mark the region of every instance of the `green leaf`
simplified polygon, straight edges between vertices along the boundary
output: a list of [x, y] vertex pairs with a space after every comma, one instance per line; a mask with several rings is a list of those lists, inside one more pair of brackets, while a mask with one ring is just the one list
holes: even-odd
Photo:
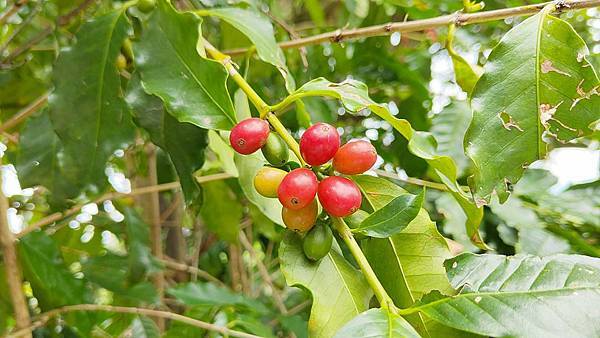
[[[361, 246], [373, 269], [386, 290], [397, 306], [404, 308], [409, 307], [424, 294], [433, 290], [440, 290], [447, 295], [455, 293], [448, 281], [443, 265], [444, 260], [451, 256], [446, 240], [438, 232], [435, 224], [430, 220], [426, 211], [422, 208], [417, 217], [405, 228], [400, 232], [388, 238], [369, 238], [361, 242]], [[363, 192], [367, 205], [374, 210], [380, 210], [397, 197], [409, 195], [405, 190], [384, 179], [364, 175], [353, 178]], [[438, 329], [419, 314], [413, 314], [405, 317], [423, 336], [431, 336], [430, 330]], [[448, 332], [444, 332], [444, 336], [449, 336]]]
[[459, 178], [464, 174], [470, 163], [464, 152], [463, 146], [464, 136], [471, 120], [471, 111], [469, 106], [466, 101], [453, 101], [450, 105], [445, 107], [441, 112], [433, 116], [432, 121], [431, 132], [435, 138], [438, 144], [437, 149], [439, 153], [450, 157], [455, 161], [458, 171]]
[[310, 261], [304, 255], [301, 238], [295, 233], [287, 231], [280, 246], [279, 255], [281, 262], [281, 269], [288, 285], [305, 287], [311, 294], [313, 301], [308, 325], [310, 337], [321, 338], [328, 338], [333, 336], [337, 330], [357, 315], [368, 309], [368, 302], [372, 296], [372, 292], [362, 274], [348, 263], [342, 255], [339, 247], [335, 241], [329, 254], [317, 262]]
[[472, 65], [467, 62], [462, 56], [455, 52], [450, 49], [448, 49], [449, 54], [453, 63], [456, 83], [467, 93], [470, 94], [475, 85], [479, 79], [483, 72], [483, 68], [478, 65]]
[[168, 111], [180, 122], [187, 122], [204, 128], [226, 130], [231, 128], [236, 122], [233, 106], [226, 87], [227, 73], [224, 67], [219, 63], [200, 56], [196, 48], [198, 41], [201, 36], [200, 29], [201, 19], [192, 13], [179, 13], [166, 1], [158, 1], [157, 6], [144, 28], [140, 41], [134, 43], [135, 61], [142, 78], [142, 85], [147, 93], [158, 96], [164, 101]]
[[129, 280], [136, 282], [141, 281], [143, 277], [152, 272], [158, 270], [158, 264], [152, 254], [150, 247], [150, 235], [149, 226], [142, 220], [137, 212], [132, 208], [128, 207], [124, 209], [128, 251]]
[[221, 163], [223, 170], [227, 173], [234, 177], [238, 177], [239, 175], [238, 171], [235, 165], [234, 158], [234, 151], [230, 145], [220, 136], [218, 132], [213, 130], [209, 130], [208, 135], [209, 142], [208, 146], [216, 155], [219, 159]]
[[483, 216], [483, 208], [475, 205], [468, 194], [462, 190], [461, 186], [457, 182], [457, 168], [454, 160], [450, 157], [437, 154], [437, 143], [433, 136], [427, 132], [413, 130], [410, 124], [407, 120], [395, 118], [389, 111], [386, 105], [378, 104], [371, 100], [368, 94], [368, 89], [364, 83], [351, 79], [338, 83], [332, 83], [323, 78], [317, 78], [305, 84], [293, 93], [288, 100], [296, 100], [310, 96], [325, 96], [337, 98], [341, 101], [347, 111], [358, 112], [364, 109], [368, 109], [386, 121], [404, 137], [409, 141], [408, 148], [413, 154], [425, 160], [448, 188], [453, 196], [459, 203], [467, 216], [466, 230], [473, 243], [481, 248], [487, 248], [480, 235], [478, 229]]
[[31, 285], [34, 296], [38, 299], [41, 309], [46, 310], [64, 305], [85, 303], [90, 300], [82, 279], [76, 279], [64, 264], [57, 244], [43, 232], [33, 232], [20, 239], [18, 248], [20, 261], [23, 271], [24, 277]]
[[132, 337], [147, 338], [159, 338], [161, 335], [159, 329], [156, 324], [153, 320], [145, 316], [138, 316], [133, 322], [131, 328], [131, 333]]
[[200, 212], [207, 228], [218, 235], [220, 239], [225, 240], [231, 243], [237, 243], [238, 239], [238, 234], [240, 230], [240, 224], [243, 214], [243, 207], [238, 200], [235, 194], [224, 181], [213, 181], [202, 184], [204, 192], [204, 203], [201, 208]]
[[491, 53], [485, 66], [485, 72], [475, 87], [472, 96], [473, 119], [465, 138], [465, 151], [474, 163], [473, 191], [478, 204], [489, 203], [492, 192], [496, 191], [503, 202], [508, 196], [510, 185], [517, 183], [527, 165], [546, 156], [547, 148], [544, 138], [566, 142], [592, 133], [592, 123], [598, 119], [597, 109], [600, 99], [596, 91], [599, 81], [593, 68], [586, 58], [589, 53], [584, 42], [568, 23], [550, 15], [548, 8], [509, 31]]
[[403, 318], [384, 309], [374, 308], [360, 314], [353, 319], [337, 332], [334, 338], [361, 338], [365, 337], [382, 338], [417, 338], [421, 337], [409, 323]]
[[107, 160], [114, 152], [133, 137], [133, 127], [122, 96], [120, 76], [115, 63], [121, 47], [129, 29], [129, 22], [121, 9], [97, 17], [83, 24], [76, 36], [77, 43], [60, 53], [53, 72], [54, 91], [49, 98], [50, 115], [54, 129], [62, 141], [66, 157], [64, 167], [68, 178], [78, 186], [82, 187], [91, 183], [103, 188], [107, 183], [104, 171]]
[[406, 312], [421, 311], [436, 320], [449, 326], [487, 336], [500, 337], [543, 337], [554, 336], [585, 337], [597, 337], [600, 333], [600, 327], [595, 319], [600, 315], [600, 309], [597, 305], [600, 301], [600, 259], [576, 255], [559, 255], [540, 257], [519, 255], [513, 256], [463, 254], [445, 262], [449, 279], [454, 287], [463, 289], [462, 293], [451, 297], [444, 297], [435, 292], [428, 295], [422, 299], [421, 303]]
[[425, 189], [423, 189], [419, 195], [403, 194], [395, 198], [382, 208], [377, 210], [368, 216], [360, 225], [356, 230], [357, 231], [372, 237], [383, 238], [389, 237], [403, 230], [418, 214], [423, 202]]
[[268, 309], [261, 303], [253, 299], [247, 298], [240, 294], [234, 293], [228, 289], [222, 288], [210, 283], [198, 283], [190, 282], [168, 289], [168, 293], [173, 296], [179, 301], [184, 304], [191, 307], [198, 306], [213, 306], [217, 307], [232, 306], [239, 306], [245, 309], [254, 311], [262, 314], [268, 313]]
[[37, 185], [41, 185], [47, 188], [55, 197], [55, 199], [71, 198], [77, 195], [77, 190], [75, 185], [66, 177], [64, 168], [60, 164], [59, 157], [63, 147], [61, 142], [53, 129], [48, 112], [44, 111], [38, 116], [32, 117], [28, 119], [24, 128], [19, 136], [19, 148], [16, 163], [16, 167], [21, 185], [25, 187], [31, 187]]
[[222, 8], [207, 10], [209, 15], [218, 17], [231, 25], [248, 37], [256, 47], [256, 52], [260, 59], [275, 66], [285, 79], [286, 87], [289, 91], [295, 90], [295, 82], [287, 67], [284, 54], [280, 47], [278, 46], [272, 26], [268, 18], [256, 11], [252, 10], [233, 7]]
[[193, 174], [204, 165], [204, 154], [208, 143], [206, 130], [190, 123], [180, 122], [165, 111], [163, 103], [159, 98], [145, 93], [140, 83], [139, 75], [135, 73], [129, 83], [126, 99], [131, 109], [137, 124], [148, 132], [152, 142], [162, 148], [169, 156], [177, 172], [188, 207], [198, 208], [202, 202], [201, 189]]

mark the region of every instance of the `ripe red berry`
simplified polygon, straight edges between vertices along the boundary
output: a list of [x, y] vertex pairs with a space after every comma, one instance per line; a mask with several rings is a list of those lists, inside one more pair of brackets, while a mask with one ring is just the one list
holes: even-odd
[[330, 160], [336, 153], [340, 145], [340, 138], [336, 129], [331, 125], [324, 123], [317, 123], [306, 130], [300, 140], [300, 152], [305, 161], [309, 164], [315, 166], [323, 164]]
[[356, 211], [360, 208], [362, 200], [361, 194], [359, 189], [355, 183], [349, 179], [337, 176], [331, 176], [324, 179], [319, 183], [318, 190], [318, 197], [324, 210], [332, 216], [340, 217], [344, 217], [348, 216]]
[[343, 174], [350, 175], [354, 175], [363, 173], [371, 168], [375, 163], [377, 159], [377, 152], [371, 143], [360, 139], [359, 141], [351, 142], [342, 146], [335, 155], [333, 159], [333, 166], [335, 170]]
[[240, 122], [232, 128], [230, 135], [230, 143], [234, 150], [241, 154], [247, 155], [253, 153], [259, 149], [265, 144], [269, 134], [269, 124], [265, 121], [258, 118], [249, 118]]
[[318, 184], [317, 178], [311, 170], [304, 168], [300, 168], [293, 170], [285, 176], [278, 188], [278, 196], [279, 200], [284, 207], [293, 210], [298, 210], [306, 206], [313, 201], [317, 192]]

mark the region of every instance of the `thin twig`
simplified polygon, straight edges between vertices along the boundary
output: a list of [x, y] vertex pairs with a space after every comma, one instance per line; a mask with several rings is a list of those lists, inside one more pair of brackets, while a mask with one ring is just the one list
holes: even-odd
[[[544, 3], [473, 13], [463, 13], [459, 12], [452, 14], [427, 19], [404, 22], [394, 22], [386, 24], [345, 30], [341, 29], [299, 39], [292, 40], [279, 43], [279, 46], [284, 49], [295, 48], [328, 42], [338, 43], [344, 41], [367, 37], [384, 36], [397, 32], [403, 33], [421, 31], [433, 28], [446, 26], [450, 24], [454, 23], [460, 26], [465, 25], [500, 20], [511, 17], [524, 16], [534, 14], [540, 11], [547, 5], [557, 3], [553, 1]], [[589, 8], [600, 6], [600, 0], [576, 0], [574, 1], [566, 1], [560, 7], [560, 11]], [[223, 53], [229, 55], [241, 55], [247, 53], [248, 47], [223, 51]]]
[[175, 313], [157, 310], [141, 308], [92, 304], [79, 304], [66, 306], [43, 313], [36, 317], [35, 321], [30, 327], [10, 333], [6, 338], [12, 338], [21, 337], [25, 332], [34, 330], [45, 325], [51, 318], [65, 313], [85, 311], [123, 313], [128, 314], [141, 315], [178, 321], [186, 324], [207, 330], [217, 332], [223, 335], [242, 338], [261, 338], [258, 336], [230, 329], [181, 315]]
[[21, 122], [44, 106], [48, 99], [48, 93], [45, 93], [36, 99], [31, 103], [20, 111], [12, 116], [11, 118], [4, 123], [0, 124], [0, 133], [7, 131], [21, 123]]
[[25, 330], [31, 323], [28, 308], [22, 286], [22, 277], [18, 261], [15, 242], [15, 238], [9, 228], [7, 213], [9, 205], [7, 198], [2, 190], [2, 179], [0, 174], [0, 245], [2, 249], [2, 255], [6, 272], [6, 278], [13, 307], [16, 327], [20, 329], [25, 329], [22, 336], [31, 337], [31, 330]]
[[195, 267], [165, 259], [160, 260], [167, 268], [178, 271], [187, 272], [191, 274], [195, 274], [200, 277], [204, 279], [215, 283], [224, 288], [228, 288], [228, 286], [221, 281], [204, 270]]
[[0, 16], [0, 26], [3, 26], [6, 21], [14, 14], [19, 11], [19, 9], [28, 1], [26, 0], [18, 0], [13, 4], [12, 4], [10, 8]]
[[[42, 41], [54, 31], [56, 27], [51, 26], [53, 25], [47, 25], [44, 29], [34, 36], [27, 42], [24, 45], [10, 53], [7, 57], [5, 62], [10, 62], [23, 53], [27, 51], [32, 47], [41, 41]], [[70, 12], [58, 18], [56, 26], [59, 27], [65, 26], [69, 24], [71, 20], [82, 12], [88, 7], [99, 0], [86, 0], [77, 7]]]
[[[293, 27], [292, 27], [288, 25], [282, 20], [273, 15], [268, 11], [264, 13], [273, 21], [280, 26], [287, 32], [291, 39], [300, 39], [300, 37], [296, 32]], [[300, 47], [299, 50], [300, 56], [303, 64], [306, 69], [308, 67], [307, 52], [306, 48], [304, 47]]]
[[10, 36], [8, 36], [4, 42], [0, 47], [0, 55], [2, 55], [5, 49], [16, 36], [31, 22], [40, 11], [42, 7], [42, 2], [40, 2], [31, 12], [27, 17], [27, 18], [20, 23], [16, 29], [12, 32]]
[[[129, 193], [110, 192], [93, 201], [95, 203], [101, 203], [107, 200], [150, 193], [157, 191], [163, 191], [181, 188], [179, 182], [171, 182], [162, 184], [140, 188], [133, 190]], [[43, 218], [37, 222], [29, 226], [15, 236], [19, 238], [29, 233], [79, 212], [84, 205], [89, 203], [83, 203], [61, 212], [54, 213]], [[233, 177], [229, 174], [225, 173], [220, 173], [211, 175], [196, 177], [196, 180], [200, 183], [230, 178]]]
[[248, 240], [246, 236], [243, 231], [240, 231], [239, 238], [240, 242], [245, 249], [249, 252], [252, 259], [257, 264], [258, 270], [263, 280], [270, 288], [276, 305], [282, 314], [286, 315], [288, 311], [284, 303], [281, 295], [278, 290], [275, 286], [268, 271], [262, 261], [258, 257], [252, 245]]

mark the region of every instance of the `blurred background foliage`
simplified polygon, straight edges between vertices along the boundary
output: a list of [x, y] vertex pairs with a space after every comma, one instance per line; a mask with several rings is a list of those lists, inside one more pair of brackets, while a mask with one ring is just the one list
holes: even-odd
[[[306, 291], [286, 286], [278, 264], [277, 251], [284, 229], [268, 218], [245, 196], [237, 179], [229, 179], [202, 183], [202, 195], [196, 206], [200, 213], [184, 212], [181, 191], [168, 189], [159, 195], [165, 257], [158, 260], [151, 252], [142, 196], [112, 198], [90, 205], [44, 230], [23, 236], [18, 244], [31, 312], [35, 314], [64, 305], [90, 302], [131, 306], [152, 306], [265, 337], [286, 336], [306, 337], [311, 296]], [[284, 51], [289, 68], [298, 85], [322, 76], [335, 83], [350, 78], [365, 82], [374, 101], [386, 103], [397, 117], [407, 119], [416, 130], [429, 130], [437, 137], [439, 151], [455, 158], [463, 186], [472, 169], [461, 144], [471, 116], [466, 95], [456, 83], [451, 60], [445, 47], [446, 28], [429, 31], [322, 44]], [[501, 254], [528, 253], [541, 256], [556, 253], [578, 253], [600, 257], [600, 201], [598, 135], [566, 144], [554, 144], [549, 159], [535, 163], [513, 189], [510, 199], [502, 206], [496, 201], [486, 207], [482, 231], [487, 244]], [[11, 197], [9, 213], [12, 230], [16, 233], [46, 216], [98, 198], [108, 191], [128, 192], [144, 185], [148, 170], [148, 134], [139, 129], [110, 157], [104, 185], [74, 188], [70, 171], [53, 164], [62, 162], [62, 146], [50, 124], [46, 108], [1, 136], [4, 145], [3, 176], [18, 191]], [[0, 27], [0, 120], [6, 121], [52, 89], [53, 66], [60, 50], [74, 44], [74, 34], [85, 20], [123, 5], [120, 1], [68, 0], [30, 0]], [[233, 5], [257, 10], [271, 17], [278, 42], [334, 30], [433, 17], [461, 10], [462, 1], [384, 0], [305, 0], [264, 1], [185, 0], [173, 2], [180, 7], [215, 8]], [[399, 175], [394, 182], [415, 193], [420, 187], [404, 183], [406, 176], [436, 181], [426, 162], [407, 152], [407, 142], [387, 123], [366, 113], [362, 116], [347, 114], [336, 100], [304, 99], [305, 109], [292, 108], [281, 119], [297, 135], [313, 121], [323, 121], [336, 124], [344, 142], [356, 138], [368, 138], [376, 147], [381, 158], [377, 163], [381, 169]], [[158, 335], [155, 323], [143, 316], [103, 313], [71, 314], [36, 331], [36, 336], [117, 336], [128, 332], [135, 337], [152, 337]], [[524, 19], [515, 18], [458, 28], [453, 46], [469, 63], [481, 65], [504, 33]], [[451, 240], [453, 252], [478, 251], [468, 240], [464, 227], [466, 216], [447, 192], [428, 189], [426, 207], [441, 233]], [[279, 71], [250, 54], [233, 58], [254, 89], [271, 104], [288, 95]], [[220, 139], [209, 133], [200, 143], [209, 141], [207, 147], [188, 141], [175, 145], [184, 151], [204, 154], [205, 160], [195, 175], [202, 176], [223, 172], [238, 176], [231, 149]], [[572, 24], [589, 45], [592, 64], [600, 68], [600, 10], [590, 9], [568, 12], [560, 16]], [[222, 20], [206, 17], [202, 25], [203, 35], [222, 51], [251, 45], [247, 38]], [[15, 324], [0, 264], [0, 334]], [[169, 155], [157, 147], [158, 184], [178, 180]], [[166, 331], [166, 337], [218, 336], [218, 334], [173, 322]], [[152, 284], [152, 276], [162, 271], [168, 283], [163, 301]], [[525, 5], [536, 1], [490, 1], [486, 1], [486, 10]], [[13, 3], [9, 0], [0, 0], [0, 12], [5, 12]], [[122, 79], [124, 89], [130, 75], [124, 69]], [[19, 181], [11, 180], [16, 170]]]

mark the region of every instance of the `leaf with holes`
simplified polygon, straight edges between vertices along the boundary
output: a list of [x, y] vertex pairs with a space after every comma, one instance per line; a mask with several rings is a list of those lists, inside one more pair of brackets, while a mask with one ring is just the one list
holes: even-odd
[[473, 190], [478, 204], [488, 204], [493, 191], [497, 191], [502, 203], [507, 199], [510, 187], [518, 181], [527, 166], [537, 160], [545, 157], [547, 150], [546, 139], [553, 139], [563, 143], [578, 137], [592, 134], [594, 121], [598, 120], [598, 107], [600, 103], [598, 92], [599, 80], [587, 59], [589, 52], [583, 40], [568, 23], [548, 14], [554, 5], [550, 5], [545, 10], [521, 23], [506, 34], [492, 52], [485, 66], [485, 72], [473, 90], [472, 99], [473, 119], [465, 138], [465, 151], [474, 163]]

